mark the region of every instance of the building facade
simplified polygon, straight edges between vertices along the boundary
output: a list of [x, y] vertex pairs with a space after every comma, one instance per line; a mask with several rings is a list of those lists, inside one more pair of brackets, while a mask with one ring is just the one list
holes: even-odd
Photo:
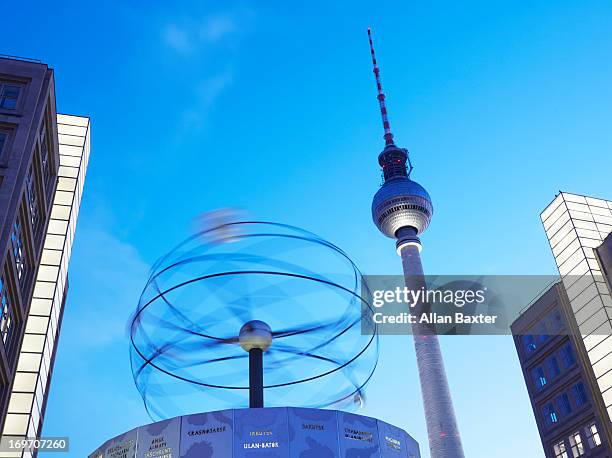
[[[53, 70], [39, 62], [9, 58], [0, 58], [0, 252], [1, 269], [0, 286], [1, 311], [0, 326], [0, 426], [3, 437], [37, 438], [40, 434], [68, 282], [67, 272], [89, 154], [89, 118], [56, 114]], [[0, 457], [31, 456], [28, 452], [24, 454], [0, 451]]]
[[612, 202], [560, 192], [540, 216], [560, 273], [561, 279], [533, 303], [511, 326], [546, 457], [562, 458], [586, 456], [612, 456], [612, 315], [609, 311], [612, 306], [610, 273], [612, 269], [610, 251], [612, 227]]
[[546, 457], [565, 458], [586, 456], [609, 457], [610, 443], [605, 433], [606, 418], [603, 414], [601, 398], [593, 387], [592, 369], [587, 362], [584, 344], [576, 332], [576, 323], [564, 285], [560, 282], [553, 285], [532, 304], [512, 325], [512, 333]]

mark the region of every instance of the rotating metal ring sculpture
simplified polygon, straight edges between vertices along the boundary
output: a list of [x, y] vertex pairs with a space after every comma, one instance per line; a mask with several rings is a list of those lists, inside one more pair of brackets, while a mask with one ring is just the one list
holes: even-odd
[[132, 377], [153, 420], [194, 412], [247, 406], [249, 390], [248, 369], [249, 354], [240, 347], [239, 333], [242, 326], [254, 320], [264, 321], [271, 329], [272, 343], [265, 353], [264, 372], [266, 406], [330, 407], [348, 409], [361, 407], [364, 399], [363, 389], [372, 376], [378, 362], [378, 338], [376, 326], [371, 320], [369, 292], [362, 285], [362, 277], [357, 267], [341, 249], [310, 232], [291, 226], [269, 222], [245, 221], [217, 221], [212, 226], [191, 236], [155, 263], [130, 324]]

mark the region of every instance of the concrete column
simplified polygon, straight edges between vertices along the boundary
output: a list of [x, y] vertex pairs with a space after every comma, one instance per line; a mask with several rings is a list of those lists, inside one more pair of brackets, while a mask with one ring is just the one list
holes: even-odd
[[[426, 421], [429, 439], [431, 458], [465, 458], [462, 446], [442, 357], [438, 338], [427, 325], [415, 324], [412, 328]], [[424, 275], [418, 245], [413, 243], [401, 245], [399, 249], [402, 260], [406, 286], [411, 289], [419, 289], [425, 285]], [[422, 308], [417, 305], [412, 312], [420, 315]]]

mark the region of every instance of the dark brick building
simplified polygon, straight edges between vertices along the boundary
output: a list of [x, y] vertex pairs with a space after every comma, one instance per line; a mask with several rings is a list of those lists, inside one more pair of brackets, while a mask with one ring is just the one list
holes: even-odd
[[598, 390], [594, 389], [596, 382], [581, 338], [576, 338], [577, 328], [566, 292], [561, 283], [556, 283], [536, 300], [511, 326], [518, 354], [546, 457], [561, 458], [576, 457], [610, 457], [610, 430], [607, 419], [607, 414]]
[[0, 427], [2, 427], [7, 409], [9, 396], [16, 369], [18, 352], [22, 341], [25, 322], [29, 308], [50, 213], [52, 200], [57, 184], [56, 178], [59, 166], [59, 155], [53, 70], [46, 65], [31, 61], [0, 58], [0, 250], [1, 270], [0, 289], [2, 312], [0, 330], [2, 337], [0, 344]]

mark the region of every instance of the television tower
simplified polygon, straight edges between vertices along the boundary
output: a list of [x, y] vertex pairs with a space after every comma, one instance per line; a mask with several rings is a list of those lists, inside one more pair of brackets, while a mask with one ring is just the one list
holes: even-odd
[[[384, 95], [381, 84], [379, 68], [376, 59], [370, 29], [368, 29], [370, 48], [384, 130], [385, 147], [378, 157], [379, 164], [382, 168], [384, 183], [375, 195], [372, 204], [372, 215], [374, 223], [381, 232], [388, 237], [396, 239], [396, 250], [402, 261], [406, 287], [419, 290], [425, 283], [420, 254], [422, 247], [419, 237], [428, 227], [433, 213], [433, 208], [430, 196], [424, 188], [410, 178], [412, 167], [408, 157], [408, 150], [395, 145], [387, 114]], [[426, 324], [413, 324], [412, 329], [430, 447], [431, 458], [463, 458], [464, 455], [437, 335]], [[423, 305], [414, 309], [418, 316]]]

